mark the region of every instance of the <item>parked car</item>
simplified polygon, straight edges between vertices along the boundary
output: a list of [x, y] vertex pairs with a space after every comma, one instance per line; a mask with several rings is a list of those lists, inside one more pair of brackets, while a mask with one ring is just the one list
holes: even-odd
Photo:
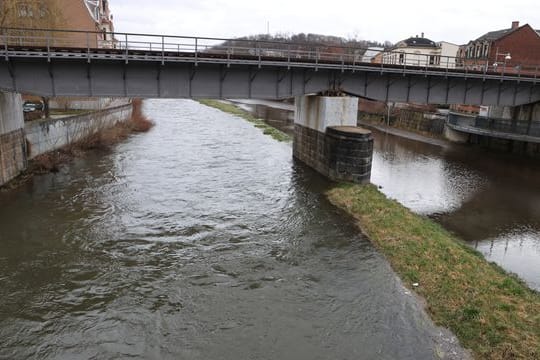
[[23, 112], [27, 112], [42, 111], [44, 106], [42, 102], [37, 102], [25, 101], [23, 105]]
[[23, 112], [27, 113], [28, 112], [33, 112], [37, 110], [36, 105], [36, 104], [29, 102], [25, 102], [23, 105]]

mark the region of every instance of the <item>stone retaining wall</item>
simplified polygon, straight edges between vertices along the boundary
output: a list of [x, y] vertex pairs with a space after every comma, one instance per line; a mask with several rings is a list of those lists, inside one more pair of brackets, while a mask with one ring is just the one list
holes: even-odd
[[0, 185], [3, 185], [17, 176], [26, 168], [26, 148], [23, 128], [0, 135]]
[[[437, 114], [427, 113], [419, 111], [403, 109], [397, 109], [392, 114], [390, 120], [390, 125], [393, 126], [404, 129], [437, 135], [443, 135], [445, 120], [446, 116]], [[388, 122], [386, 115], [382, 114], [367, 113], [359, 110], [358, 115], [358, 119], [360, 123], [363, 122], [377, 124], [385, 124]]]

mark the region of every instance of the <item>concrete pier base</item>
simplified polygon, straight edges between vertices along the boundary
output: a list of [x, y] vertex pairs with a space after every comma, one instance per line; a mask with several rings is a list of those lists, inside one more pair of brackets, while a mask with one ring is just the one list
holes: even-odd
[[351, 97], [337, 97], [305, 96], [296, 99], [295, 125], [295, 131], [293, 147], [293, 156], [332, 180], [337, 181], [345, 181], [359, 183], [366, 183], [370, 181], [373, 146], [373, 139], [370, 131], [356, 126], [357, 121], [358, 99]]
[[26, 167], [26, 151], [24, 131], [24, 122], [22, 106], [22, 100], [20, 94], [0, 92], [0, 187], [21, 173]]

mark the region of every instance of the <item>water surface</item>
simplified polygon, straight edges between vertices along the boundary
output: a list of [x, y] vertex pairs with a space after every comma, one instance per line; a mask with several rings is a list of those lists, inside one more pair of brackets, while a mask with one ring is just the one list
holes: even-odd
[[464, 355], [447, 333], [435, 327], [410, 293], [406, 291], [383, 258], [355, 228], [349, 218], [326, 202], [323, 192], [330, 185], [318, 174], [292, 161], [291, 144], [277, 143], [247, 122], [191, 101], [163, 100], [145, 102], [145, 112], [158, 124], [150, 133], [134, 136], [108, 152], [91, 153], [63, 168], [60, 173], [37, 177], [24, 188], [0, 195], [0, 339], [0, 359], [112, 359], [121, 358], [176, 359], [432, 359], [439, 357], [461, 359]]

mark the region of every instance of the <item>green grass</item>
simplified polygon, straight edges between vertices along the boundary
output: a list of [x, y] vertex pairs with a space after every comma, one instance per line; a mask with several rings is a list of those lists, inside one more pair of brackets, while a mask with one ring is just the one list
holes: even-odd
[[275, 128], [267, 124], [261, 119], [255, 117], [248, 112], [243, 110], [232, 104], [216, 100], [205, 99], [203, 100], [198, 100], [201, 104], [212, 107], [231, 114], [242, 118], [253, 124], [256, 127], [261, 129], [265, 135], [268, 135], [278, 141], [284, 142], [292, 140], [290, 136]]
[[[540, 359], [540, 295], [526, 286], [520, 279], [503, 271], [500, 267], [485, 260], [483, 256], [431, 220], [415, 214], [397, 202], [387, 198], [372, 185], [363, 186], [342, 184], [329, 191], [327, 195], [331, 202], [343, 209], [354, 217], [363, 231], [386, 257], [407, 286], [425, 298], [428, 312], [437, 324], [451, 329], [465, 347], [470, 349], [477, 359]], [[411, 286], [417, 282], [419, 287]]]

